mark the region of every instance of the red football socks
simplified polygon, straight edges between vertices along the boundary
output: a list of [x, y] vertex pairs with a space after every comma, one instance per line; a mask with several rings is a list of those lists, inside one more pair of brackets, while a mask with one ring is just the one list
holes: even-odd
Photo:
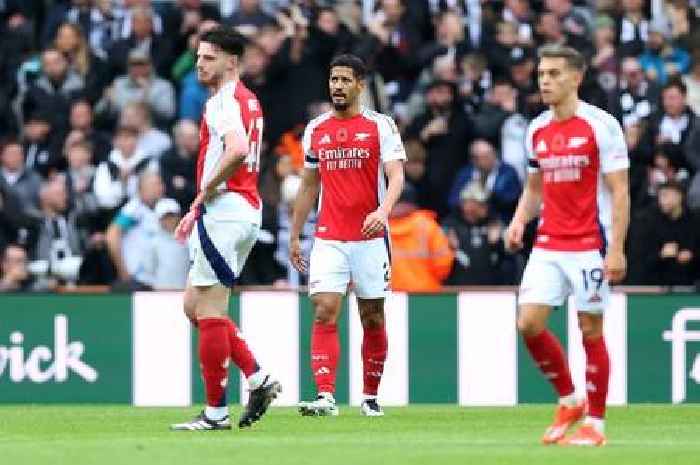
[[549, 330], [546, 329], [538, 335], [524, 338], [525, 343], [532, 357], [545, 376], [552, 384], [560, 397], [568, 396], [574, 392], [574, 388], [565, 354], [559, 341]]
[[240, 332], [235, 323], [230, 319], [226, 319], [229, 342], [231, 353], [231, 358], [235, 364], [247, 378], [259, 370], [259, 366], [255, 358], [249, 348], [246, 341], [242, 337]]
[[382, 375], [387, 354], [388, 343], [386, 330], [384, 325], [376, 328], [364, 328], [362, 348], [362, 352], [364, 379], [364, 388], [363, 393], [368, 396], [376, 396], [377, 394]]
[[603, 337], [595, 338], [584, 338], [583, 343], [586, 354], [586, 379], [587, 393], [589, 405], [589, 415], [596, 418], [603, 419], [605, 414], [607, 394], [609, 382], [610, 364], [607, 348]]
[[226, 407], [226, 387], [228, 379], [228, 367], [231, 350], [229, 340], [227, 319], [222, 318], [207, 318], [199, 320], [199, 353], [206, 393], [207, 405], [211, 407]]
[[336, 373], [337, 365], [340, 349], [340, 344], [338, 336], [336, 324], [326, 324], [318, 322], [314, 322], [312, 327], [311, 348], [311, 365], [317, 388], [317, 392], [325, 392], [333, 394], [335, 390]]

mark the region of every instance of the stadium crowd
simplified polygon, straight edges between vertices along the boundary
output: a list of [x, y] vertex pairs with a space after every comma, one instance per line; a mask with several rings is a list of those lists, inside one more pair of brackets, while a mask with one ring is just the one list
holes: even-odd
[[[222, 0], [220, 4], [191, 0], [156, 2], [149, 0], [0, 0], [0, 234], [0, 291], [50, 291], [64, 285], [109, 285], [116, 289], [166, 289], [183, 287], [188, 264], [187, 249], [172, 239], [172, 230], [195, 196], [195, 166], [199, 140], [198, 126], [208, 91], [197, 82], [195, 64], [198, 35], [220, 23], [231, 26], [249, 39], [242, 61], [242, 81], [259, 96], [265, 113], [260, 189], [264, 204], [263, 229], [239, 283], [295, 286], [305, 282], [290, 266], [287, 253], [291, 204], [299, 186], [303, 160], [300, 138], [306, 121], [330, 108], [327, 99], [327, 67], [334, 54], [352, 51], [371, 66], [364, 97], [366, 106], [393, 115], [401, 129], [408, 156], [405, 190], [390, 219], [393, 248], [393, 284], [395, 289], [433, 291], [444, 285], [496, 285], [517, 283], [525, 256], [504, 251], [502, 233], [513, 213], [526, 176], [525, 132], [528, 122], [543, 109], [536, 82], [536, 47], [546, 43], [570, 44], [587, 55], [589, 63], [581, 98], [614, 114], [623, 125], [631, 160], [632, 221], [628, 238], [629, 284], [694, 286], [700, 281], [700, 3], [696, 0], [495, 0]], [[303, 235], [309, 249], [315, 226], [310, 218]]]

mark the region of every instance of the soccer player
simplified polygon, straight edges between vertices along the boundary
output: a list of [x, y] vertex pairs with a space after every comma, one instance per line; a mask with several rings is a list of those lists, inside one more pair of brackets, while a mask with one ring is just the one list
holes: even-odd
[[191, 266], [184, 298], [184, 311], [199, 331], [199, 356], [206, 392], [207, 407], [193, 421], [172, 425], [171, 429], [193, 431], [230, 429], [226, 392], [229, 360], [233, 361], [247, 378], [250, 391], [250, 399], [239, 420], [239, 428], [248, 427], [261, 418], [270, 403], [281, 390], [280, 384], [260, 368], [237, 327], [227, 316], [230, 289], [241, 270], [256, 240], [261, 222], [261, 201], [256, 188], [263, 126], [262, 110], [256, 96], [239, 81], [239, 64], [244, 46], [243, 39], [230, 29], [217, 28], [202, 34], [197, 54], [197, 70], [199, 81], [210, 89], [211, 95], [206, 103], [200, 131], [200, 149], [196, 167], [197, 186], [199, 193], [174, 233], [181, 241], [189, 236]]
[[[341, 309], [342, 298], [352, 280], [363, 329], [362, 353], [364, 377], [364, 396], [361, 411], [366, 416], [382, 416], [384, 412], [376, 401], [387, 353], [387, 339], [384, 320], [384, 297], [389, 288], [391, 266], [387, 227], [388, 216], [401, 193], [404, 179], [403, 164], [406, 156], [397, 127], [390, 117], [360, 107], [360, 96], [365, 84], [366, 67], [360, 59], [352, 55], [341, 55], [333, 59], [330, 68], [329, 86], [333, 109], [312, 120], [306, 127], [303, 138], [305, 168], [301, 187], [295, 204], [290, 242], [290, 256], [293, 266], [303, 272], [309, 267], [309, 289], [315, 312], [311, 342], [311, 365], [319, 396], [313, 401], [300, 403], [299, 410], [302, 415], [337, 415], [338, 411], [334, 397], [337, 364], [339, 356], [339, 342], [336, 323]], [[309, 262], [302, 257], [299, 237], [302, 226], [319, 195], [321, 193], [315, 239]]]
[[[624, 245], [629, 220], [628, 159], [622, 128], [611, 115], [578, 99], [577, 91], [585, 71], [584, 57], [573, 48], [550, 45], [540, 49], [538, 71], [540, 93], [549, 109], [532, 121], [527, 132], [528, 174], [527, 184], [506, 234], [506, 246], [513, 251], [522, 247], [524, 226], [535, 217], [540, 217], [533, 250], [526, 267], [520, 288], [518, 328], [533, 359], [560, 396], [553, 424], [546, 431], [542, 440], [544, 444], [562, 444], [600, 446], [605, 444], [604, 423], [610, 364], [603, 333], [603, 313], [608, 305], [610, 296], [609, 283], [620, 281], [626, 273]], [[577, 312], [586, 356], [586, 381], [587, 401], [576, 397], [565, 354], [558, 340], [547, 328], [547, 321], [553, 307], [562, 305], [568, 295], [572, 295]], [[566, 432], [585, 416], [583, 424], [572, 436], [565, 437]]]

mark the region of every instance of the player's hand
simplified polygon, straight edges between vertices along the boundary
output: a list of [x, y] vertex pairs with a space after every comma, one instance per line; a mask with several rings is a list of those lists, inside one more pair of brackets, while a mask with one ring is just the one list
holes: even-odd
[[626, 259], [624, 253], [619, 251], [611, 251], [605, 256], [604, 267], [605, 278], [612, 284], [620, 282], [623, 280], [626, 274]]
[[361, 231], [362, 235], [366, 238], [371, 237], [382, 231], [385, 227], [388, 221], [387, 215], [385, 215], [379, 208], [372, 213], [368, 214], [364, 221]]
[[294, 268], [298, 271], [302, 273], [306, 273], [308, 269], [308, 264], [305, 258], [303, 257], [302, 252], [300, 241], [298, 237], [290, 238], [289, 253], [291, 262]]
[[179, 243], [184, 244], [187, 240], [190, 235], [196, 221], [197, 217], [198, 209], [191, 209], [180, 221], [177, 226], [174, 232], [174, 237]]
[[525, 225], [521, 222], [514, 219], [511, 223], [506, 231], [505, 235], [504, 242], [505, 249], [510, 252], [515, 252], [519, 250], [523, 247], [523, 238], [525, 229]]

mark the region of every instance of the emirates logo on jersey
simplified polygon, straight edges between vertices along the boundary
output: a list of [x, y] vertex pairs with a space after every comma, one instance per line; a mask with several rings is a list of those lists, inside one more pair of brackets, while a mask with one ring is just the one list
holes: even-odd
[[582, 180], [582, 170], [591, 164], [590, 159], [588, 155], [567, 155], [565, 156], [552, 156], [538, 159], [540, 166], [543, 171], [543, 179], [545, 183], [575, 182]]
[[370, 153], [369, 149], [356, 147], [346, 148], [338, 147], [331, 149], [320, 149], [318, 153], [319, 161], [323, 163], [326, 170], [346, 169], [353, 168], [362, 169], [362, 161], [367, 159], [370, 157]]

